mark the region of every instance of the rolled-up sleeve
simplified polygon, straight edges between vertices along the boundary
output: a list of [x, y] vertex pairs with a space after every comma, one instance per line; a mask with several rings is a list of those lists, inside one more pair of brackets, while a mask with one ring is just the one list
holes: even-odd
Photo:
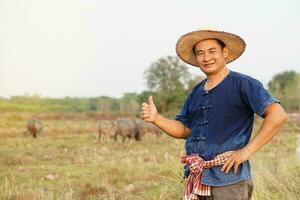
[[184, 126], [190, 129], [191, 129], [191, 116], [189, 114], [189, 107], [191, 100], [191, 95], [189, 95], [186, 99], [184, 105], [182, 107], [180, 112], [179, 113], [175, 118], [175, 120], [177, 120], [181, 122]]
[[241, 90], [242, 90], [243, 97], [246, 103], [251, 109], [252, 111], [262, 117], [263, 117], [267, 107], [271, 104], [274, 103], [280, 103], [278, 100], [271, 95], [269, 93], [263, 86], [262, 83], [255, 79], [250, 79], [250, 78], [243, 81], [242, 84]]

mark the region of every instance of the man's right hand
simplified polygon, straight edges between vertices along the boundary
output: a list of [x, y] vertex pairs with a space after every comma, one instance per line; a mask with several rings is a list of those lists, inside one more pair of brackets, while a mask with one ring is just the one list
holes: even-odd
[[142, 106], [140, 115], [142, 119], [146, 122], [148, 122], [153, 123], [156, 119], [158, 114], [157, 111], [155, 104], [154, 104], [152, 96], [149, 96], [148, 99], [148, 103], [143, 103]]
[[173, 137], [178, 138], [186, 138], [190, 133], [190, 129], [185, 127], [182, 123], [176, 120], [174, 120], [168, 119], [158, 114], [155, 104], [154, 104], [152, 96], [148, 96], [148, 103], [143, 103], [142, 106], [140, 115], [142, 119], [146, 122], [152, 123], [158, 127], [167, 134]]

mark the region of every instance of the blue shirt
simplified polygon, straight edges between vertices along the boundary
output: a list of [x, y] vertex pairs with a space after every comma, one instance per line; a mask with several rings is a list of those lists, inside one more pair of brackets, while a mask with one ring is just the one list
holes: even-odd
[[[194, 153], [198, 154], [205, 160], [209, 160], [214, 159], [217, 155], [230, 150], [237, 150], [244, 147], [249, 141], [251, 136], [255, 113], [262, 117], [268, 105], [278, 101], [272, 97], [259, 81], [251, 77], [231, 70], [228, 75], [217, 86], [210, 90], [204, 91], [204, 86], [206, 79], [200, 82], [193, 90], [187, 98], [180, 112], [175, 119], [178, 120], [191, 130], [189, 135], [186, 139], [185, 148], [188, 155]], [[218, 166], [204, 170], [201, 181], [203, 184], [213, 186], [222, 186], [236, 183], [251, 177], [250, 168], [250, 162], [246, 161], [239, 166], [237, 175], [233, 172], [233, 168], [226, 174], [220, 170], [222, 166]], [[185, 165], [185, 176], [187, 177], [189, 173], [189, 169]]]

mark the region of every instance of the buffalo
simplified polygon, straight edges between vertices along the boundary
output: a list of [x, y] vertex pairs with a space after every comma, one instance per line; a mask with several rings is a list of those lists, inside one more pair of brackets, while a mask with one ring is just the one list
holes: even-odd
[[113, 121], [107, 120], [99, 120], [98, 123], [98, 142], [104, 137], [109, 137], [113, 136], [114, 131], [115, 127], [113, 126], [115, 126]]
[[119, 135], [122, 139], [123, 144], [124, 143], [127, 137], [129, 139], [134, 139], [138, 141], [142, 139], [143, 133], [141, 125], [136, 118], [117, 118], [115, 123], [116, 125], [115, 130], [114, 139], [116, 142]]
[[27, 129], [29, 132], [33, 137], [33, 138], [37, 138], [37, 135], [41, 133], [43, 129], [43, 125], [41, 121], [37, 119], [31, 119], [27, 121]]

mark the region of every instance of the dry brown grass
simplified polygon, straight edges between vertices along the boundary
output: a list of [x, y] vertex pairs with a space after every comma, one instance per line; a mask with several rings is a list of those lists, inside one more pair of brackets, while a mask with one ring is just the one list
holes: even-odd
[[[72, 199], [131, 199], [135, 200], [144, 199], [150, 200], [165, 199], [181, 199], [183, 186], [182, 173], [182, 166], [179, 157], [183, 150], [184, 141], [173, 139], [164, 135], [158, 139], [154, 136], [147, 136], [141, 142], [115, 143], [111, 140], [107, 140], [97, 143], [97, 126], [96, 121], [98, 117], [82, 114], [76, 115], [72, 118], [73, 113], [66, 114], [62, 117], [58, 117], [58, 113], [45, 114], [41, 113], [3, 113], [0, 118], [0, 199], [25, 199], [61, 199], [65, 200]], [[299, 133], [299, 126], [294, 124], [286, 124], [279, 135], [273, 141], [251, 157], [255, 187], [253, 200], [270, 199], [289, 199], [293, 200], [300, 199], [300, 163], [296, 162], [294, 155], [296, 134]], [[36, 140], [23, 133], [26, 129], [26, 120], [34, 115], [44, 121], [44, 131]]]

